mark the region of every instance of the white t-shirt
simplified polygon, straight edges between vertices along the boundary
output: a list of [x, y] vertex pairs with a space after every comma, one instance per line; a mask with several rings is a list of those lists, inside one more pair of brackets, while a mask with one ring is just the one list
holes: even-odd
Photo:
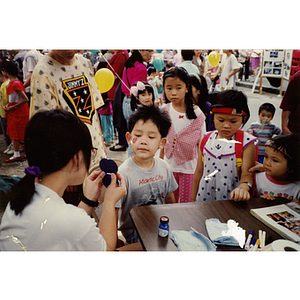
[[119, 173], [125, 178], [127, 194], [118, 201], [115, 206], [116, 208], [120, 208], [119, 213], [119, 223], [120, 225], [119, 230], [121, 230], [125, 238], [130, 236], [134, 231], [134, 226], [129, 215], [130, 210], [134, 207], [139, 206], [165, 204], [165, 196], [175, 191], [178, 187], [172, 172], [170, 168], [166, 162], [159, 158], [154, 157], [154, 165], [152, 169], [145, 169], [137, 165], [131, 157], [123, 162], [119, 169]]
[[236, 69], [240, 69], [239, 63], [238, 62], [235, 56], [232, 53], [227, 59], [227, 55], [224, 53], [222, 57], [221, 66], [222, 72], [220, 80], [221, 87], [226, 88], [224, 87], [231, 88], [232, 88], [234, 84], [234, 76], [231, 76], [228, 81], [228, 85], [226, 80], [225, 77], [232, 73], [233, 70]]
[[256, 186], [257, 191], [259, 196], [266, 194], [271, 194], [275, 196], [273, 197], [281, 197], [286, 198], [291, 200], [296, 199], [300, 199], [300, 182], [276, 181], [278, 180], [273, 179], [264, 172], [260, 172], [262, 173], [257, 173], [255, 178]]
[[[38, 51], [36, 50], [32, 50], [28, 52], [27, 52], [24, 58], [23, 65], [23, 78], [24, 84], [30, 76], [39, 60], [39, 59], [44, 56]], [[30, 86], [29, 86], [25, 88], [26, 92], [30, 92]]]
[[4, 237], [8, 235], [12, 235], [16, 237], [20, 240], [27, 250], [62, 251], [73, 250], [77, 250], [81, 251], [86, 250], [106, 250], [106, 243], [104, 239], [101, 235], [94, 219], [89, 216], [85, 211], [70, 204], [66, 204], [62, 198], [54, 191], [43, 185], [35, 183], [35, 187], [36, 191], [31, 201], [20, 214], [16, 215], [14, 211], [10, 209], [10, 203], [7, 207], [3, 216], [0, 228], [0, 237]]
[[[165, 159], [171, 167], [173, 172], [175, 172], [187, 174], [194, 174], [196, 168], [198, 156], [193, 159], [183, 163], [179, 165], [175, 162], [173, 155], [168, 159], [165, 155], [164, 157], [164, 161]], [[189, 125], [195, 120], [193, 119], [188, 119], [186, 115], [178, 112], [173, 108], [172, 103], [171, 103], [169, 112], [174, 128], [176, 134]], [[200, 139], [203, 137], [206, 132], [206, 128], [205, 121], [202, 126], [201, 135]], [[195, 113], [197, 117], [201, 114], [201, 111], [199, 107], [195, 108]], [[179, 120], [179, 116], [183, 117], [181, 118], [180, 122], [176, 122], [176, 120]]]

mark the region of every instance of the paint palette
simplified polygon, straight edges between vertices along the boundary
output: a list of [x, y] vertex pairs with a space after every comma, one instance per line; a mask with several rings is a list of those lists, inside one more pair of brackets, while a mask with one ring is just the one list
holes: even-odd
[[[111, 175], [112, 173], [116, 174], [118, 171], [118, 167], [114, 160], [105, 158], [100, 161], [99, 166], [102, 171], [106, 173], [106, 174], [103, 179], [103, 183], [105, 187], [108, 187], [110, 185], [111, 181]], [[119, 185], [118, 179], [117, 182]]]

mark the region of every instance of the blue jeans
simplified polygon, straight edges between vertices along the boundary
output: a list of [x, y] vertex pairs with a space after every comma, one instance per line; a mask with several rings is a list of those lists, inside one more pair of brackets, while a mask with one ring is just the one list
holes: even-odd
[[11, 142], [10, 138], [9, 137], [6, 133], [7, 125], [7, 120], [6, 120], [1, 117], [0, 116], [1, 125], [4, 138], [6, 146], [9, 146]]
[[103, 115], [99, 114], [101, 123], [102, 133], [103, 131], [104, 140], [107, 144], [108, 143], [112, 142], [114, 136], [114, 132], [113, 119], [112, 115]]
[[126, 242], [129, 244], [140, 242], [138, 235], [135, 229], [134, 231], [130, 236], [126, 237]]

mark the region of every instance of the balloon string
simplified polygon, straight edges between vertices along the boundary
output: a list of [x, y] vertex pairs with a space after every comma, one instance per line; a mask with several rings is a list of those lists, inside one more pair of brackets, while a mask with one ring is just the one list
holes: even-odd
[[122, 83], [128, 90], [130, 93], [130, 89], [120, 77], [114, 69], [109, 62], [102, 53], [100, 50], [100, 54], [104, 59], [110, 67], [114, 72], [115, 74]]

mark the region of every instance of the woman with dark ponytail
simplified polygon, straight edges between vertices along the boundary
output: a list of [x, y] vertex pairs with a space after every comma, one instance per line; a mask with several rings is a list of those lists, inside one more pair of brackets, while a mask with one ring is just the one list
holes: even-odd
[[[0, 228], [0, 247], [2, 237], [11, 236], [21, 241], [26, 250], [114, 250], [117, 242], [117, 232], [114, 208], [116, 202], [127, 193], [123, 176], [112, 174], [112, 183], [108, 188], [105, 195], [103, 212], [98, 229], [96, 222], [90, 216], [97, 205], [102, 186], [102, 179], [105, 174], [101, 171], [95, 171], [86, 177], [93, 150], [91, 138], [89, 131], [85, 124], [72, 114], [62, 110], [53, 110], [37, 113], [31, 118], [26, 128], [25, 135], [25, 150], [29, 166], [25, 170], [25, 175], [9, 192], [10, 201], [3, 216]], [[63, 201], [62, 196], [67, 186], [82, 184], [85, 179], [85, 196], [77, 207], [67, 204]], [[116, 183], [117, 178], [121, 181], [119, 187]]]

